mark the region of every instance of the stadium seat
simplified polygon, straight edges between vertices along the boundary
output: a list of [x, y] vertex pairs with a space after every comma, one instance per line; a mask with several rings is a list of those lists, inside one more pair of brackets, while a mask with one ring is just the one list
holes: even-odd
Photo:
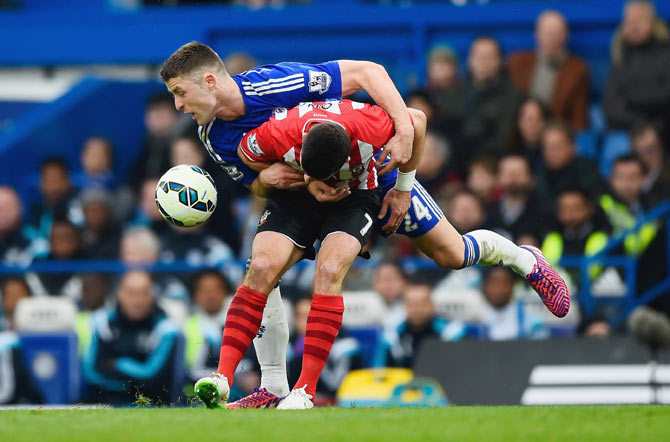
[[592, 159], [596, 159], [598, 155], [598, 137], [595, 131], [590, 130], [586, 130], [579, 133], [576, 138], [577, 150], [578, 155]]
[[75, 305], [71, 300], [63, 298], [47, 297], [40, 297], [38, 298], [29, 298], [23, 299], [18, 303], [15, 314], [15, 325], [18, 332], [39, 332], [74, 331], [77, 309]]
[[611, 132], [605, 136], [599, 162], [599, 172], [605, 177], [609, 177], [612, 165], [615, 159], [621, 156], [629, 153], [631, 149], [630, 144], [630, 140], [628, 134], [624, 132]]
[[480, 291], [475, 289], [468, 289], [464, 290], [456, 291], [438, 290], [433, 293], [433, 299], [437, 314], [451, 320], [465, 322], [481, 322], [483, 319], [482, 315], [484, 311], [485, 301]]
[[80, 369], [77, 351], [77, 335], [71, 333], [20, 333], [20, 337], [24, 361], [41, 391], [47, 404], [69, 404], [77, 402], [79, 398], [80, 380]]
[[377, 326], [382, 324], [384, 319], [383, 316], [386, 308], [382, 299], [378, 294], [372, 291], [353, 291], [343, 293], [343, 297], [345, 306], [345, 312], [343, 318], [343, 326], [350, 327], [364, 327]]
[[380, 329], [377, 327], [357, 327], [347, 329], [348, 334], [359, 342], [363, 358], [363, 362], [364, 366], [369, 367], [372, 365], [380, 337]]
[[365, 406], [385, 406], [391, 398], [394, 390], [398, 385], [405, 384], [411, 381], [413, 377], [412, 370], [405, 368], [377, 368], [373, 369], [353, 370], [345, 377], [340, 386], [337, 393], [337, 404], [342, 407]]

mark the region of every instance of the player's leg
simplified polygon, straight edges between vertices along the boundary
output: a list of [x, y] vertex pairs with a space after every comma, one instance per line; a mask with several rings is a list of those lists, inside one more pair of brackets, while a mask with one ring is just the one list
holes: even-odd
[[487, 266], [507, 266], [527, 280], [538, 294], [548, 309], [555, 315], [561, 317], [568, 313], [570, 300], [566, 285], [563, 280], [546, 261], [539, 250], [525, 246], [519, 247], [511, 241], [492, 231], [481, 229], [460, 235], [446, 219], [437, 204], [417, 181], [412, 191], [411, 204], [405, 221], [397, 232], [410, 237], [416, 246], [435, 261], [442, 268], [459, 269], [479, 264]]
[[344, 308], [342, 296], [342, 285], [346, 274], [369, 237], [373, 223], [373, 219], [380, 207], [377, 190], [355, 191], [344, 200], [329, 207], [320, 235], [323, 239], [317, 258], [313, 298], [307, 320], [301, 374], [292, 391], [279, 405], [277, 409], [304, 409], [313, 407], [311, 399], [314, 397], [318, 380], [327, 360], [334, 341], [341, 327]]
[[200, 379], [195, 385], [195, 392], [208, 408], [218, 408], [223, 406], [227, 401], [235, 370], [252, 341], [259, 331], [268, 294], [284, 272], [302, 257], [303, 251], [284, 235], [276, 232], [267, 231], [258, 233], [254, 239], [251, 261], [243, 283], [236, 292], [227, 313], [217, 372], [211, 376]]

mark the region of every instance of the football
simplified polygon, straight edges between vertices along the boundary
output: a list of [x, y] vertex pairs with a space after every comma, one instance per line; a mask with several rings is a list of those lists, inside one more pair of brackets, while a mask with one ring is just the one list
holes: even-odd
[[158, 182], [155, 194], [155, 198], [158, 209], [166, 220], [179, 227], [191, 227], [201, 224], [209, 218], [216, 208], [217, 193], [214, 181], [210, 174], [200, 167], [192, 165], [178, 165], [165, 172]]

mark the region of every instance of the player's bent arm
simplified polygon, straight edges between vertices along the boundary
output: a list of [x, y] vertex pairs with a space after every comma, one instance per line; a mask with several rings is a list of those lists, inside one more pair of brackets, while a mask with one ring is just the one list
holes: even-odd
[[383, 66], [378, 64], [366, 61], [338, 60], [342, 85], [342, 96], [349, 95], [362, 89], [366, 91], [370, 96], [390, 117], [393, 122], [395, 130], [395, 136], [387, 145], [387, 150], [391, 155], [392, 161], [382, 170], [381, 174], [388, 172], [399, 164], [403, 164], [408, 160], [414, 132], [411, 121], [407, 112], [407, 108], [400, 94]]
[[413, 125], [414, 137], [411, 156], [407, 163], [404, 164], [399, 167], [399, 171], [405, 173], [416, 170], [421, 159], [424, 145], [427, 125], [427, 118], [424, 112], [420, 110], [412, 108], [408, 108], [408, 114], [411, 116]]

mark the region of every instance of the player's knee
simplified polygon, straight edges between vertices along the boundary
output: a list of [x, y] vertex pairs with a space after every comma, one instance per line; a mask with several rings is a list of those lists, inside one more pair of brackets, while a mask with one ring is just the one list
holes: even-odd
[[273, 284], [274, 279], [278, 279], [281, 269], [281, 265], [273, 260], [270, 255], [260, 255], [252, 258], [244, 281], [249, 285], [249, 283], [256, 285], [266, 285]]
[[439, 249], [434, 252], [433, 260], [439, 267], [447, 269], [459, 269], [463, 266], [464, 258], [463, 250], [460, 250], [456, 247], [446, 247], [446, 246]]
[[344, 267], [341, 263], [329, 260], [325, 260], [319, 264], [316, 270], [315, 278], [320, 282], [326, 284], [332, 284], [342, 279], [343, 275], [342, 274]]

